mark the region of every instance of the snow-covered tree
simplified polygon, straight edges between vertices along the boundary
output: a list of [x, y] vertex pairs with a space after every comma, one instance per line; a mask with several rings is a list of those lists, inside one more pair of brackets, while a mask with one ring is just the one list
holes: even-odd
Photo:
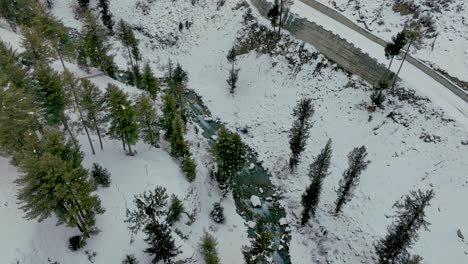
[[396, 220], [388, 229], [388, 233], [385, 238], [381, 239], [376, 243], [375, 248], [380, 264], [392, 264], [408, 262], [411, 258], [407, 250], [418, 240], [418, 229], [424, 228], [426, 231], [429, 224], [425, 219], [426, 216], [425, 211], [426, 207], [430, 205], [430, 201], [434, 196], [434, 190], [423, 191], [419, 190], [417, 191], [411, 191], [410, 194], [405, 196], [403, 202], [397, 202], [394, 206], [397, 210]]
[[271, 255], [274, 251], [274, 234], [270, 231], [265, 228], [259, 228], [259, 232], [255, 234], [255, 238], [251, 242], [251, 246], [244, 246], [242, 249], [243, 256], [246, 264], [264, 264], [273, 263]]
[[110, 33], [112, 34], [113, 32], [114, 20], [113, 22], [111, 11], [110, 13], [109, 0], [98, 0], [98, 7], [100, 8], [101, 18], [101, 19], [103, 23], [107, 28]]
[[300, 154], [305, 150], [306, 142], [309, 136], [309, 131], [312, 126], [311, 120], [310, 120], [314, 113], [314, 110], [311, 98], [302, 98], [297, 104], [293, 111], [293, 116], [295, 119], [291, 128], [289, 136], [289, 142], [291, 151], [291, 155], [289, 165], [291, 170], [295, 170], [299, 162], [300, 158]]
[[319, 203], [323, 180], [329, 173], [330, 160], [332, 155], [331, 142], [331, 138], [311, 165], [309, 169], [309, 177], [311, 180], [311, 184], [306, 190], [302, 197], [302, 204], [304, 208], [302, 215], [301, 224], [304, 225], [309, 221], [310, 215], [315, 216], [316, 207]]
[[365, 160], [367, 156], [367, 151], [365, 145], [358, 148], [354, 148], [348, 155], [348, 159], [349, 167], [344, 171], [343, 176], [339, 183], [339, 187], [337, 191], [338, 197], [335, 203], [335, 215], [337, 215], [341, 212], [343, 205], [350, 201], [353, 195], [353, 192], [359, 182], [360, 174], [366, 169], [370, 162]]

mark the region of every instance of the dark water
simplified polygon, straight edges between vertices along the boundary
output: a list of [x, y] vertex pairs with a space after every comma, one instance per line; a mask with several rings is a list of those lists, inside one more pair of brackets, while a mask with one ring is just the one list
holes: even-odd
[[[233, 180], [232, 189], [238, 213], [247, 221], [252, 221], [256, 223], [262, 222], [275, 236], [275, 251], [273, 257], [274, 263], [283, 264], [291, 264], [289, 254], [289, 242], [290, 238], [289, 233], [285, 230], [288, 225], [280, 226], [279, 221], [282, 217], [285, 217], [285, 211], [279, 204], [275, 189], [270, 180], [271, 175], [260, 165], [256, 159], [256, 155], [253, 150], [248, 149], [247, 161], [246, 165], [238, 175]], [[223, 124], [215, 120], [208, 120], [211, 115], [208, 109], [203, 105], [202, 101], [194, 92], [190, 91], [185, 94], [185, 102], [190, 117], [200, 125], [203, 129], [202, 135], [207, 138], [210, 144], [214, 143], [212, 136], [216, 135], [218, 130]], [[261, 198], [262, 204], [262, 208], [255, 208], [251, 205], [250, 198], [253, 194]], [[253, 228], [249, 228], [249, 237], [253, 237], [258, 230], [258, 224]], [[254, 164], [253, 169], [250, 164]], [[281, 250], [277, 249], [282, 246]]]

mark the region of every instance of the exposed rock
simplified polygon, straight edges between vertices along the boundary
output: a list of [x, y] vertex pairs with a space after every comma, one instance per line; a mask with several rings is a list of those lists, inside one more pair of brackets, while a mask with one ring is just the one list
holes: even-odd
[[251, 203], [254, 208], [259, 207], [261, 207], [261, 201], [259, 197], [254, 195], [252, 195], [250, 199]]

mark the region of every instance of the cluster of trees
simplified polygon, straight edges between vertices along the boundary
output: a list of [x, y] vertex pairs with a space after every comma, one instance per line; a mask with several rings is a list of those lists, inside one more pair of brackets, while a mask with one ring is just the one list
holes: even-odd
[[268, 11], [267, 16], [270, 20], [270, 22], [274, 29], [275, 32], [277, 27], [279, 37], [281, 34], [281, 28], [283, 24], [284, 8], [284, 0], [275, 0], [271, 9]]

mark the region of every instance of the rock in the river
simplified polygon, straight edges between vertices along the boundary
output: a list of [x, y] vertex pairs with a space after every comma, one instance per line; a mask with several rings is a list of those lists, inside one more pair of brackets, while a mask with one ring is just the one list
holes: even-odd
[[246, 223], [248, 227], [252, 229], [255, 228], [256, 224], [256, 223], [252, 221], [249, 221]]
[[279, 222], [280, 225], [283, 226], [288, 224], [287, 221], [287, 219], [283, 217], [283, 218], [280, 219]]
[[254, 195], [252, 195], [250, 199], [251, 203], [253, 207], [261, 207], [261, 201], [259, 197]]
[[464, 237], [460, 229], [458, 229], [457, 232], [457, 236], [463, 240], [464, 240]]

